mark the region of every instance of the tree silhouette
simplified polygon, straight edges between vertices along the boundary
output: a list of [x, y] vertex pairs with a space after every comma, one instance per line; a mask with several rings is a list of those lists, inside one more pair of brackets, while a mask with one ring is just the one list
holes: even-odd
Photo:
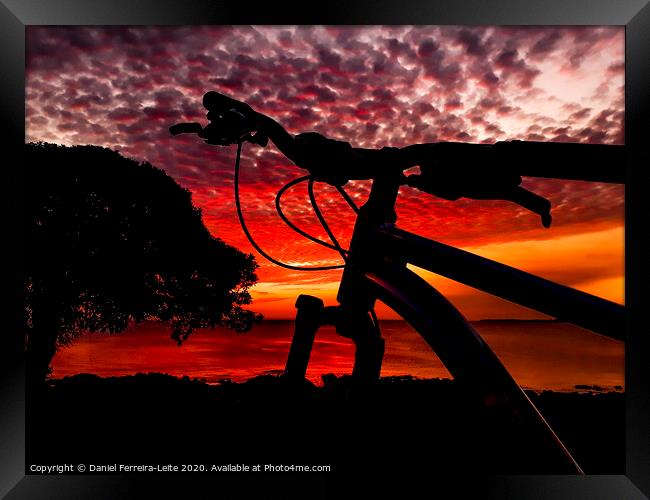
[[68, 344], [84, 331], [122, 332], [131, 321], [158, 320], [171, 328], [171, 337], [180, 345], [195, 329], [224, 325], [241, 332], [249, 330], [262, 316], [241, 307], [252, 302], [247, 289], [257, 281], [255, 257], [243, 253], [211, 235], [202, 222], [200, 210], [192, 205], [190, 193], [162, 171], [146, 163], [139, 164], [109, 149], [93, 146], [67, 147], [44, 143], [26, 144], [27, 214], [26, 228], [27, 244], [26, 316], [27, 330], [27, 377], [29, 382], [42, 383], [49, 373], [49, 366], [58, 346]]

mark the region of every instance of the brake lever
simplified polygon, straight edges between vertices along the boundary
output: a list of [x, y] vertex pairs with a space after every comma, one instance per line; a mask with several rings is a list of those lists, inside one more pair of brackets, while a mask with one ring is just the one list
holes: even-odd
[[540, 216], [542, 225], [548, 229], [552, 223], [551, 204], [549, 200], [518, 185], [508, 186], [502, 188], [494, 187], [483, 190], [479, 188], [469, 189], [462, 185], [450, 185], [446, 186], [427, 175], [417, 174], [403, 177], [401, 183], [438, 197], [451, 201], [455, 201], [462, 197], [479, 200], [499, 200], [510, 201]]
[[545, 228], [550, 228], [552, 221], [552, 217], [550, 212], [551, 208], [551, 204], [549, 200], [539, 195], [520, 186], [518, 186], [505, 194], [509, 195], [503, 198], [517, 204], [540, 216], [542, 224]]
[[[169, 127], [169, 131], [172, 136], [176, 136], [182, 134], [195, 134], [204, 139], [205, 139], [206, 143], [214, 145], [227, 145], [236, 144], [237, 141], [228, 141], [216, 140], [207, 133], [205, 128], [199, 123], [195, 122], [189, 123], [181, 123], [175, 124]], [[268, 144], [268, 136], [262, 133], [258, 132], [254, 134], [247, 132], [238, 139], [241, 141], [246, 141], [264, 147]]]
[[174, 136], [181, 134], [198, 134], [200, 137], [203, 131], [203, 128], [200, 123], [194, 122], [189, 123], [178, 123], [169, 127], [169, 132]]

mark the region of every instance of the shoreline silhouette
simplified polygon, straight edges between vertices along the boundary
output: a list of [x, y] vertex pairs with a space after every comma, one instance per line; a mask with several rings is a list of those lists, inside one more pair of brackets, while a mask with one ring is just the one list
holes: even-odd
[[[122, 463], [127, 455], [135, 463], [176, 463], [187, 459], [195, 463], [222, 461], [245, 463], [313, 463], [332, 465], [335, 471], [381, 471], [411, 465], [433, 471], [464, 469], [489, 473], [544, 473], [544, 467], [528, 448], [525, 436], [519, 436], [507, 424], [487, 417], [476, 403], [468, 399], [453, 380], [443, 379], [418, 380], [411, 377], [382, 377], [373, 392], [356, 393], [350, 376], [325, 376], [321, 388], [307, 381], [299, 391], [280, 376], [259, 376], [242, 383], [227, 382], [214, 386], [189, 377], [179, 378], [157, 373], [104, 378], [93, 375], [79, 375], [61, 380], [48, 387], [43, 399], [30, 403], [27, 424], [27, 463], [47, 463], [56, 456], [60, 461], [94, 463]], [[526, 391], [588, 473], [625, 473], [625, 393], [615, 392], [559, 393]], [[429, 450], [427, 461], [417, 461], [417, 450]]]

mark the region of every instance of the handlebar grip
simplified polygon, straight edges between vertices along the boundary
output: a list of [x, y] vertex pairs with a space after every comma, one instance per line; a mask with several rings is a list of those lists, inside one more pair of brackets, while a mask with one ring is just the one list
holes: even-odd
[[232, 108], [237, 109], [241, 107], [242, 103], [234, 99], [215, 91], [208, 91], [203, 97], [203, 106], [208, 110], [223, 110]]
[[199, 134], [204, 130], [200, 123], [193, 122], [191, 123], [180, 123], [173, 125], [169, 127], [169, 131], [173, 136], [186, 133], [192, 133]]

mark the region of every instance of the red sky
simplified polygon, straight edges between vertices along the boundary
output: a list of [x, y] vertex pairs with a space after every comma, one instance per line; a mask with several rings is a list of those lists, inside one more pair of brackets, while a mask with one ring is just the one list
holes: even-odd
[[[27, 27], [26, 139], [69, 144], [98, 144], [158, 166], [192, 191], [194, 203], [203, 209], [205, 223], [215, 235], [245, 251], [254, 253], [238, 225], [234, 208], [232, 173], [235, 149], [209, 146], [192, 136], [170, 137], [167, 126], [180, 121], [205, 121], [200, 97], [210, 89], [244, 100], [259, 111], [278, 119], [292, 134], [313, 130], [360, 147], [404, 146], [416, 142], [452, 141], [483, 142], [517, 139], [623, 144], [624, 84], [624, 30], [616, 27], [394, 27], [95, 27], [91, 28]], [[469, 201], [447, 202], [404, 188], [398, 206], [398, 226], [619, 302], [623, 302], [624, 191], [623, 186], [526, 178], [523, 185], [552, 200], [554, 225], [544, 230], [536, 216], [505, 202]], [[285, 182], [305, 173], [290, 163], [274, 147], [247, 146], [242, 157], [242, 201], [249, 228], [264, 249], [283, 261], [308, 265], [338, 263], [337, 255], [303, 239], [284, 226], [273, 210], [275, 195]], [[278, 268], [258, 256], [260, 282], [253, 288], [253, 308], [271, 318], [290, 318], [294, 315], [293, 303], [298, 293], [312, 293], [333, 304], [340, 272], [300, 273]], [[471, 318], [536, 317], [533, 313], [437, 277], [430, 280]], [[342, 243], [346, 244], [354, 217], [333, 190], [324, 185], [317, 195], [322, 209]], [[286, 212], [299, 226], [322, 237], [303, 188], [299, 186], [287, 195]], [[349, 191], [361, 202], [368, 191], [368, 182], [348, 184]]]

